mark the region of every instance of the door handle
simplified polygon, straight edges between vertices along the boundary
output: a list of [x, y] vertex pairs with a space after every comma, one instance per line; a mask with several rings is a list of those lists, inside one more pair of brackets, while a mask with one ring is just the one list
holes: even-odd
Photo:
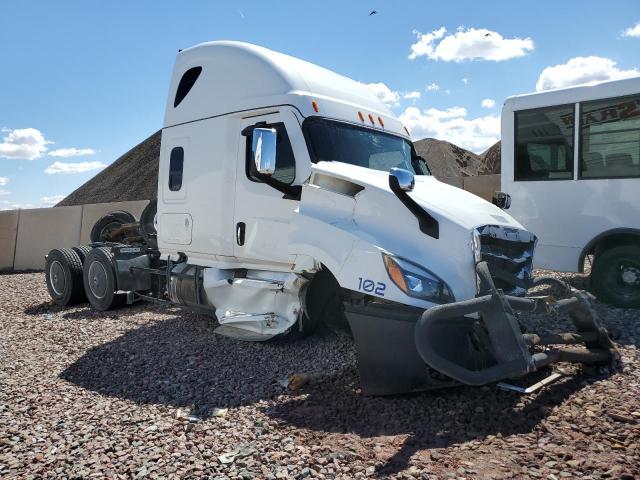
[[238, 222], [236, 226], [236, 239], [237, 243], [240, 247], [244, 245], [245, 237], [245, 229], [246, 227], [244, 222]]

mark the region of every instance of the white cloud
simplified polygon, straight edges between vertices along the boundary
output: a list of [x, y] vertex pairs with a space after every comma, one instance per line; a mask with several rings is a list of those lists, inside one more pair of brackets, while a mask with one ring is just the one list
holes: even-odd
[[24, 209], [37, 208], [35, 205], [31, 204], [18, 204], [5, 201], [2, 201], [0, 207], [0, 211], [7, 210]]
[[10, 195], [11, 192], [1, 189], [0, 190], [0, 196]]
[[433, 82], [426, 86], [426, 90], [429, 91], [437, 91], [441, 88], [440, 87], [437, 83]]
[[403, 94], [403, 98], [406, 99], [417, 99], [421, 98], [421, 93], [418, 91], [411, 91]]
[[421, 56], [436, 60], [460, 62], [466, 60], [480, 60], [501, 61], [513, 58], [522, 57], [534, 49], [534, 41], [530, 38], [505, 38], [497, 32], [486, 29], [465, 28], [459, 27], [455, 33], [446, 35], [447, 29], [443, 27], [426, 34], [414, 31], [417, 37], [417, 41], [411, 45], [411, 52], [408, 59], [415, 59]]
[[635, 26], [631, 27], [628, 28], [624, 31], [623, 36], [630, 37], [640, 37], [640, 22], [638, 22]]
[[9, 180], [7, 177], [0, 177], [0, 186], [6, 186]]
[[536, 86], [537, 91], [559, 88], [575, 85], [584, 84], [592, 82], [625, 78], [640, 75], [640, 71], [636, 69], [626, 70], [621, 70], [616, 67], [616, 62], [608, 58], [595, 56], [577, 57], [572, 58], [566, 63], [553, 66], [547, 67], [542, 71], [537, 81]]
[[42, 133], [38, 130], [34, 128], [26, 128], [24, 129], [6, 130], [7, 134], [0, 146], [0, 157], [12, 159], [20, 159], [33, 160], [41, 157], [43, 153], [48, 149], [46, 145], [54, 142], [47, 141]]
[[415, 107], [408, 107], [400, 116], [400, 121], [410, 129], [414, 138], [418, 139], [429, 137], [445, 140], [472, 151], [479, 153], [484, 151], [500, 139], [500, 117], [491, 115], [471, 119], [467, 118], [467, 110], [462, 107], [454, 107], [443, 110], [432, 108], [422, 111]]
[[469, 79], [467, 78], [462, 78], [462, 80], [463, 84], [467, 85], [469, 81]]
[[58, 203], [66, 197], [66, 195], [57, 194], [59, 195], [45, 196], [40, 198], [40, 200], [45, 206], [49, 207], [54, 205]]
[[483, 100], [482, 99], [481, 106], [484, 108], [490, 109], [494, 107], [495, 105], [495, 100], [494, 100], [490, 98], [487, 98]]
[[366, 84], [370, 91], [376, 95], [381, 101], [387, 105], [399, 105], [400, 95], [397, 91], [392, 91], [385, 83], [379, 82], [381, 83], [372, 83]]
[[451, 92], [449, 89], [446, 89], [445, 92], [448, 96]]
[[64, 158], [78, 156], [83, 156], [94, 155], [96, 152], [96, 150], [88, 148], [83, 149], [71, 148], [61, 148], [48, 152], [48, 155], [54, 157], [60, 157]]
[[57, 161], [45, 169], [44, 173], [49, 174], [71, 174], [88, 172], [89, 171], [101, 169], [108, 165], [98, 161], [89, 162], [67, 163]]

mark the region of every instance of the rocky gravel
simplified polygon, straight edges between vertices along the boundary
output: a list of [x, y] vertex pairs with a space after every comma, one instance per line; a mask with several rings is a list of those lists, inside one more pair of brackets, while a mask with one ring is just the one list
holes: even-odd
[[[599, 369], [560, 365], [554, 368], [565, 374], [559, 381], [528, 397], [491, 386], [478, 388], [462, 387], [434, 392], [382, 398], [361, 395], [351, 339], [328, 332], [308, 339], [295, 338], [260, 344], [239, 343], [213, 334], [215, 321], [205, 316], [141, 304], [105, 314], [91, 311], [86, 304], [66, 310], [50, 305], [42, 273], [0, 275], [0, 477], [5, 478], [186, 478], [193, 477], [245, 479], [329, 478], [612, 478], [638, 478], [640, 466], [640, 311], [617, 309], [597, 304], [597, 311], [617, 343], [623, 360], [616, 369]], [[549, 331], [566, 328], [562, 317], [521, 315], [525, 329]], [[310, 382], [294, 392], [282, 386], [282, 379], [292, 374], [307, 374]], [[576, 286], [583, 286], [584, 278], [579, 275], [563, 275]], [[531, 384], [549, 371], [518, 382]]]

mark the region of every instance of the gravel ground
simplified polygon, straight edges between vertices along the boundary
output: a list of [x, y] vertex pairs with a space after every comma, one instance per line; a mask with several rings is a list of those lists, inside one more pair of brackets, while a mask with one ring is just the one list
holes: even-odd
[[[248, 479], [257, 478], [637, 478], [640, 474], [640, 311], [597, 306], [599, 314], [619, 345], [623, 364], [613, 371], [560, 366], [568, 376], [537, 393], [526, 397], [489, 386], [478, 388], [463, 387], [435, 392], [385, 398], [362, 397], [359, 390], [354, 347], [348, 338], [328, 333], [308, 339], [294, 339], [262, 344], [248, 344], [214, 336], [211, 318], [142, 304], [103, 315], [92, 311], [85, 305], [66, 310], [49, 305], [43, 273], [0, 275], [0, 477], [61, 477], [176, 478], [195, 477]], [[532, 330], [552, 331], [566, 327], [563, 318], [521, 317], [524, 324]], [[276, 380], [293, 373], [308, 373], [312, 380], [298, 391], [287, 391]], [[563, 276], [580, 287], [584, 278], [578, 275]]]

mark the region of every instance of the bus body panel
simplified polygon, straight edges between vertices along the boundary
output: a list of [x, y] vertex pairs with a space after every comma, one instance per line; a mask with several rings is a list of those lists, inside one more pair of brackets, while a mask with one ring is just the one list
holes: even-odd
[[[582, 139], [580, 130], [598, 123], [605, 129], [608, 122], [623, 118], [632, 120], [630, 132], [631, 140], [622, 147], [630, 159], [630, 167], [640, 169], [640, 106], [634, 98], [640, 98], [640, 77], [511, 97], [506, 100], [502, 112], [502, 141], [501, 190], [511, 196], [511, 206], [508, 212], [539, 238], [534, 264], [542, 268], [574, 272], [582, 270], [583, 251], [592, 240], [605, 232], [623, 228], [640, 230], [640, 178], [605, 178], [608, 163], [596, 178], [586, 178], [580, 171], [587, 166], [581, 163]], [[518, 112], [544, 112], [555, 106], [564, 106], [581, 120], [577, 129], [573, 119], [573, 149], [571, 178], [563, 179], [516, 179], [517, 173], [515, 167], [517, 154], [516, 133]], [[588, 106], [601, 99], [604, 107], [594, 110]], [[614, 154], [596, 154], [603, 164]], [[550, 130], [541, 124], [538, 134], [543, 135]], [[597, 147], [594, 140], [590, 148], [617, 148], [607, 145]], [[601, 137], [610, 138], [605, 131]]]

